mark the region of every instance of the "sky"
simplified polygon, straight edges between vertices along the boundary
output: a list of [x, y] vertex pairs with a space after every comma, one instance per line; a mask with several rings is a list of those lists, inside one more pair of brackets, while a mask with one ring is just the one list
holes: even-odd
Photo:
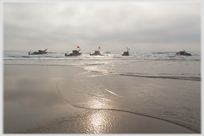
[[58, 50], [65, 51], [75, 49], [79, 46], [82, 51], [92, 51], [97, 50], [100, 45], [102, 51], [125, 51], [127, 46], [132, 51], [140, 52], [157, 51], [165, 52], [172, 51], [179, 51], [183, 49], [187, 51], [201, 51], [201, 2], [175, 2], [167, 1], [163, 2], [159, 1], [154, 2], [128, 1], [77, 1], [51, 2], [3, 2], [3, 45], [4, 50], [36, 50], [48, 48], [48, 51]]

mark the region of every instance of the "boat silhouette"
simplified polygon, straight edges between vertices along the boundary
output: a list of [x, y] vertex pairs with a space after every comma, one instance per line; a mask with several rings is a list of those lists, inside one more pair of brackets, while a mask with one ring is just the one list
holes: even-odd
[[188, 53], [184, 50], [182, 51], [176, 52], [176, 55], [181, 56], [193, 56], [189, 53]]
[[129, 50], [131, 49], [127, 47], [127, 51], [123, 52], [122, 56], [129, 56]]
[[102, 56], [102, 55], [99, 50], [100, 48], [101, 50], [100, 45], [98, 51], [93, 52], [95, 53], [90, 54], [90, 56], [95, 56], [99, 55]]
[[32, 52], [31, 54], [31, 50], [29, 53], [28, 51], [28, 55], [36, 55], [47, 54], [47, 52], [48, 54], [47, 49], [43, 50], [38, 50], [38, 52]]
[[68, 54], [68, 52], [64, 54], [66, 55], [64, 56], [79, 56], [83, 53], [79, 52], [81, 50], [79, 46], [76, 47], [80, 49], [78, 50], [72, 50], [72, 53]]

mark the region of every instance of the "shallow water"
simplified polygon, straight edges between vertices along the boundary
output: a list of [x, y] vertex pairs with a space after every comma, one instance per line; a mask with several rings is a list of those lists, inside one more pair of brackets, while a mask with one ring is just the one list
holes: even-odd
[[[76, 107], [88, 109], [105, 109], [120, 111], [147, 116], [175, 123], [193, 130], [199, 130], [200, 122], [200, 82], [196, 81], [189, 80], [165, 79], [160, 78], [156, 79], [152, 78], [130, 77], [117, 75], [111, 76], [107, 75], [107, 76], [94, 75], [90, 76], [88, 73], [87, 75], [81, 75], [77, 77], [71, 79], [67, 78], [63, 80], [58, 82], [58, 90], [63, 98], [69, 103]], [[71, 84], [66, 84], [69, 82]]]
[[[200, 73], [201, 62], [200, 53], [194, 53], [193, 56], [177, 56], [172, 52], [157, 53], [147, 52], [132, 52], [128, 57], [122, 57], [120, 53], [107, 53], [99, 57], [89, 56], [89, 52], [77, 57], [65, 57], [63, 52], [52, 52], [46, 55], [34, 56], [30, 56], [20, 51], [4, 51], [4, 124], [6, 132], [12, 132], [21, 123], [11, 123], [18, 118], [11, 112], [17, 112], [19, 116], [27, 115], [27, 122], [21, 122], [22, 126], [31, 122], [40, 123], [40, 119], [43, 118], [44, 122], [51, 120], [54, 118], [59, 117], [60, 111], [65, 109], [70, 115], [70, 105], [72, 113], [84, 110], [107, 110], [124, 112], [158, 119], [176, 124], [187, 128], [196, 132], [200, 132], [200, 117], [201, 71]], [[58, 110], [50, 114], [49, 110], [44, 110], [50, 106], [50, 111]], [[62, 118], [67, 117], [64, 113], [61, 115]], [[73, 71], [70, 66], [76, 67]], [[97, 128], [92, 133], [97, 132]], [[91, 134], [91, 129], [87, 132]], [[39, 65], [40, 69], [36, 69]], [[65, 107], [69, 105], [67, 110]], [[41, 110], [33, 111], [41, 108]], [[46, 97], [47, 93], [50, 96]], [[21, 118], [19, 120], [26, 120]]]

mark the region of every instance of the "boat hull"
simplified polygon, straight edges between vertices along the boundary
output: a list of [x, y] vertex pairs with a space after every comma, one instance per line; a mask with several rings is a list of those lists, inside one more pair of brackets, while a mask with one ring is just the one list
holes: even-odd
[[74, 53], [69, 54], [65, 53], [65, 56], [79, 56], [83, 53], [73, 54]]
[[90, 54], [90, 56], [101, 56], [103, 55], [97, 54]]
[[40, 55], [47, 54], [47, 52], [43, 53], [39, 53], [37, 52], [31, 53], [29, 51], [28, 55]]
[[124, 56], [129, 56], [129, 52], [127, 52], [129, 51], [125, 52], [121, 55]]
[[180, 53], [176, 53], [177, 56], [193, 56], [189, 53], [182, 54]]
[[191, 54], [187, 54], [185, 55], [175, 54], [178, 56], [193, 56]]
[[47, 49], [43, 50], [38, 50], [38, 52], [32, 52], [31, 54], [31, 50], [29, 53], [28, 51], [28, 55], [38, 55], [47, 54], [47, 52], [48, 54]]
[[185, 51], [182, 51], [176, 52], [176, 55], [181, 56], [192, 56], [192, 55], [184, 50]]

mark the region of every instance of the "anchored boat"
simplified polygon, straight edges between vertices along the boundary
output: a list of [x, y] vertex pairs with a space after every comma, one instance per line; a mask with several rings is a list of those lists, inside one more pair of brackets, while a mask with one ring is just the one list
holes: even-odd
[[123, 52], [122, 56], [129, 56], [129, 50], [131, 49], [127, 47], [127, 51]]
[[176, 55], [181, 56], [193, 56], [189, 53], [188, 53], [184, 50], [182, 51], [180, 51], [176, 53]]
[[38, 52], [31, 52], [33, 53], [29, 52], [28, 51], [28, 55], [36, 55], [47, 54], [47, 52], [48, 54], [47, 49], [43, 50], [38, 50]]
[[90, 56], [95, 56], [99, 55], [102, 56], [102, 55], [99, 50], [100, 48], [101, 50], [100, 45], [98, 51], [93, 52], [95, 53], [90, 54]]
[[95, 53], [90, 54], [91, 56], [100, 55], [102, 54], [98, 51], [93, 52]]
[[78, 50], [73, 50], [72, 53], [68, 54], [69, 53], [65, 53], [65, 56], [79, 56], [83, 53], [79, 52], [81, 50], [79, 46], [76, 47], [80, 49]]

